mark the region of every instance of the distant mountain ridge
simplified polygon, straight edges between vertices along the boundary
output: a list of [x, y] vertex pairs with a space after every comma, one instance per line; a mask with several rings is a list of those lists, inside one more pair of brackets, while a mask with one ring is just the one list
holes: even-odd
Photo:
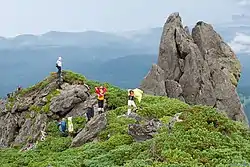
[[[142, 30], [138, 30], [115, 33], [91, 31], [81, 32], [63, 32], [51, 31], [41, 35], [34, 35], [26, 34], [11, 38], [0, 37], [0, 72], [0, 77], [4, 82], [0, 82], [0, 96], [4, 96], [8, 92], [13, 90], [18, 85], [28, 86], [34, 84], [42, 78], [48, 75], [48, 73], [55, 70], [55, 62], [58, 56], [63, 56], [64, 68], [73, 70], [82, 73], [92, 79], [106, 81], [121, 87], [135, 87], [140, 84], [141, 77], [147, 72], [152, 63], [156, 61], [158, 54], [160, 39], [162, 32], [162, 27], [156, 27]], [[229, 43], [235, 44], [232, 42], [236, 36], [236, 32], [250, 35], [250, 25], [238, 26], [232, 23], [228, 24], [215, 25], [215, 30]], [[248, 75], [246, 75], [250, 69], [247, 67], [250, 62], [248, 53], [244, 53], [237, 54], [243, 67], [243, 71], [240, 84], [248, 85]], [[133, 76], [133, 81], [129, 81], [121, 80], [121, 74], [127, 71], [120, 71], [120, 67], [129, 66], [128, 62], [131, 62], [136, 75]], [[98, 70], [102, 70], [102, 65], [109, 68], [104, 70], [106, 73], [98, 72]], [[140, 65], [140, 69], [135, 69], [135, 66], [141, 63], [141, 61], [145, 62]], [[121, 81], [117, 81], [116, 78], [120, 78]], [[127, 63], [121, 64], [124, 60]], [[236, 42], [236, 48], [238, 45]]]

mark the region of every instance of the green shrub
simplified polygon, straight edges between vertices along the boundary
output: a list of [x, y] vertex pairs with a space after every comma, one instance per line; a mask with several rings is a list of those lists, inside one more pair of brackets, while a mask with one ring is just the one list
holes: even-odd
[[86, 118], [84, 117], [73, 117], [72, 121], [73, 123], [74, 131], [77, 132], [82, 129], [83, 129], [86, 123]]
[[187, 104], [176, 99], [166, 98], [168, 97], [154, 96], [146, 96], [144, 97], [143, 98], [141, 104], [137, 105], [141, 108], [138, 112], [139, 115], [150, 118], [157, 118], [159, 119], [164, 117], [165, 116], [172, 116], [177, 113], [184, 111], [184, 110], [189, 108], [191, 107]]
[[68, 71], [63, 71], [62, 75], [63, 75], [64, 82], [66, 82], [71, 84], [78, 83], [76, 84], [81, 84], [85, 83], [86, 79], [83, 75], [67, 70]]
[[[104, 83], [108, 90], [106, 98], [110, 109], [107, 113], [107, 127], [98, 136], [99, 141], [89, 143], [77, 148], [69, 148], [72, 138], [68, 137], [60, 137], [60, 133], [57, 126], [57, 122], [50, 120], [47, 127], [48, 136], [46, 140], [38, 143], [37, 149], [20, 153], [17, 147], [10, 149], [0, 149], [0, 162], [1, 166], [12, 167], [26, 166], [33, 167], [41, 166], [42, 167], [54, 166], [81, 167], [101, 167], [105, 166], [116, 167], [121, 166], [130, 167], [146, 167], [153, 166], [158, 167], [173, 166], [207, 166], [211, 167], [220, 166], [237, 166], [250, 164], [250, 131], [242, 123], [231, 120], [221, 113], [210, 107], [204, 106], [190, 106], [178, 100], [165, 97], [161, 97], [144, 95], [141, 103], [136, 102], [139, 109], [137, 113], [149, 119], [154, 118], [160, 119], [166, 125], [176, 113], [182, 112], [179, 118], [184, 121], [175, 123], [174, 127], [170, 130], [166, 127], [162, 128], [152, 139], [142, 142], [135, 142], [132, 137], [128, 135], [128, 125], [137, 122], [133, 119], [123, 116], [127, 111], [127, 92], [111, 85]], [[94, 87], [102, 84], [94, 81], [87, 81], [82, 75], [67, 71], [63, 73], [66, 81], [70, 83], [81, 82], [87, 83], [91, 88], [91, 93], [94, 93]], [[53, 89], [47, 98], [48, 103], [41, 108], [37, 106], [31, 106], [29, 110], [36, 111], [42, 110], [44, 112], [49, 111], [49, 106], [52, 98], [60, 93]], [[86, 121], [84, 117], [73, 117], [74, 130], [77, 131], [85, 127]], [[40, 88], [47, 84], [45, 82], [35, 87]], [[15, 102], [15, 97], [9, 101], [10, 104]], [[30, 120], [29, 112], [24, 116]]]

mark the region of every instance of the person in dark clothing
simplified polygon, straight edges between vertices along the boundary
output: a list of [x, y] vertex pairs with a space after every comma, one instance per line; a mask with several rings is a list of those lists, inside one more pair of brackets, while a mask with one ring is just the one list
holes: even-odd
[[92, 118], [94, 117], [94, 104], [93, 104], [87, 108], [87, 114], [86, 112], [87, 117], [87, 121], [88, 123], [91, 119]]

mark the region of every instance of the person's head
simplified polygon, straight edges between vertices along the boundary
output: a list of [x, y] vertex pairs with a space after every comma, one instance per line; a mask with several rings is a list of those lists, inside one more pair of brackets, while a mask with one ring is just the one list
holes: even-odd
[[101, 89], [105, 88], [101, 85], [100, 88]]
[[58, 57], [58, 60], [61, 61], [62, 59], [62, 57]]
[[63, 117], [62, 121], [66, 121], [65, 117], [64, 119]]
[[135, 92], [132, 90], [129, 91], [131, 95], [132, 94]]

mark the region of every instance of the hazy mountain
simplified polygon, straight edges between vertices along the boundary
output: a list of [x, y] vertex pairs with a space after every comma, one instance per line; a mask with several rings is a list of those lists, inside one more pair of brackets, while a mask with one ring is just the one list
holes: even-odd
[[[45, 77], [50, 72], [55, 70], [55, 62], [58, 56], [62, 56], [64, 61], [64, 68], [73, 70], [82, 73], [92, 79], [110, 82], [121, 87], [133, 87], [137, 86], [148, 71], [154, 61], [155, 62], [157, 57], [162, 28], [159, 27], [150, 29], [130, 31], [117, 33], [111, 33], [91, 31], [81, 32], [58, 32], [52, 31], [38, 36], [32, 35], [21, 35], [14, 38], [0, 38], [0, 76], [1, 80], [0, 85], [0, 96], [4, 96], [8, 92], [13, 90], [17, 85], [28, 86], [33, 84]], [[245, 87], [249, 85], [250, 59], [247, 51], [241, 48], [248, 44], [248, 38], [243, 38], [239, 33], [243, 34], [247, 37], [250, 35], [250, 26], [246, 24], [245, 25], [234, 22], [215, 26], [215, 28], [230, 45], [237, 50], [237, 55], [241, 62], [243, 70], [240, 85]]]

